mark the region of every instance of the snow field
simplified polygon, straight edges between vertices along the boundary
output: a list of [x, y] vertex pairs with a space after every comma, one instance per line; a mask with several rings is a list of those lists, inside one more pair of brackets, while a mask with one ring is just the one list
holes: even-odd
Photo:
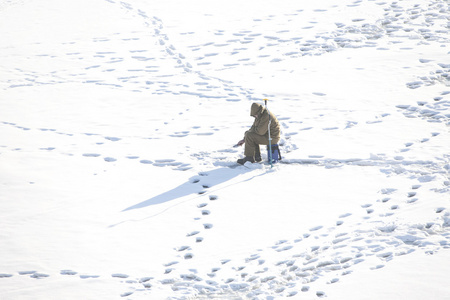
[[[332, 299], [446, 299], [450, 293], [447, 282], [450, 214], [449, 209], [449, 102], [449, 9], [446, 1], [316, 1], [310, 3], [259, 1], [217, 3], [209, 1], [64, 1], [36, 1], [0, 2], [0, 34], [7, 43], [0, 47], [0, 138], [0, 293], [4, 299], [196, 299], [315, 299], [325, 297]], [[272, 168], [263, 164], [237, 166], [235, 162], [242, 154], [242, 148], [232, 148], [251, 124], [249, 113], [251, 102], [269, 98], [269, 108], [278, 116], [283, 132], [281, 143], [283, 161]]]

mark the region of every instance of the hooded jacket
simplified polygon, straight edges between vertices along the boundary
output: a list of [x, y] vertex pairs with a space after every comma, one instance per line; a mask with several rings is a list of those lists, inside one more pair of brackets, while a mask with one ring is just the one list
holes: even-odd
[[253, 132], [259, 135], [262, 135], [268, 138], [268, 134], [269, 114], [271, 123], [270, 128], [270, 133], [272, 140], [272, 144], [276, 144], [280, 139], [280, 126], [277, 118], [262, 105], [257, 103], [253, 103], [251, 107], [250, 114], [252, 116], [256, 115], [258, 116], [255, 120], [251, 128], [246, 132]]

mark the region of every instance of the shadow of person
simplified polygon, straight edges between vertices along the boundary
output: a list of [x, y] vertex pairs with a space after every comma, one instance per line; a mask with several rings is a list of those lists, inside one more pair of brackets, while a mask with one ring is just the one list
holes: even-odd
[[170, 190], [151, 198], [124, 209], [123, 212], [146, 207], [163, 203], [187, 196], [196, 194], [199, 195], [206, 193], [208, 188], [224, 183], [234, 178], [251, 170], [244, 167], [233, 168], [225, 167], [205, 172], [201, 172], [197, 175], [190, 178], [188, 182], [182, 184]]

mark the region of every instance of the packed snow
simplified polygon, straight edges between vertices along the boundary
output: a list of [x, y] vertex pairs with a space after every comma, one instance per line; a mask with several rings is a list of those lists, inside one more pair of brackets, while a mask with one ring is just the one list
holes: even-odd
[[[328, 0], [306, 1], [109, 0], [0, 0], [0, 299], [9, 299], [450, 299], [450, 6], [446, 0]], [[243, 156], [243, 147], [233, 148], [251, 125], [250, 107], [253, 102], [263, 103], [267, 97], [267, 108], [276, 115], [282, 127], [281, 162], [269, 166], [265, 147], [261, 147], [265, 163], [238, 165], [235, 161]]]

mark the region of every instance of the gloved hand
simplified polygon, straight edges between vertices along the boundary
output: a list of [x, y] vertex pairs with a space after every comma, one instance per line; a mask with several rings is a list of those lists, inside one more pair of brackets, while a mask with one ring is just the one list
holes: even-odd
[[239, 141], [234, 147], [242, 146], [245, 142], [243, 138], [242, 140]]

